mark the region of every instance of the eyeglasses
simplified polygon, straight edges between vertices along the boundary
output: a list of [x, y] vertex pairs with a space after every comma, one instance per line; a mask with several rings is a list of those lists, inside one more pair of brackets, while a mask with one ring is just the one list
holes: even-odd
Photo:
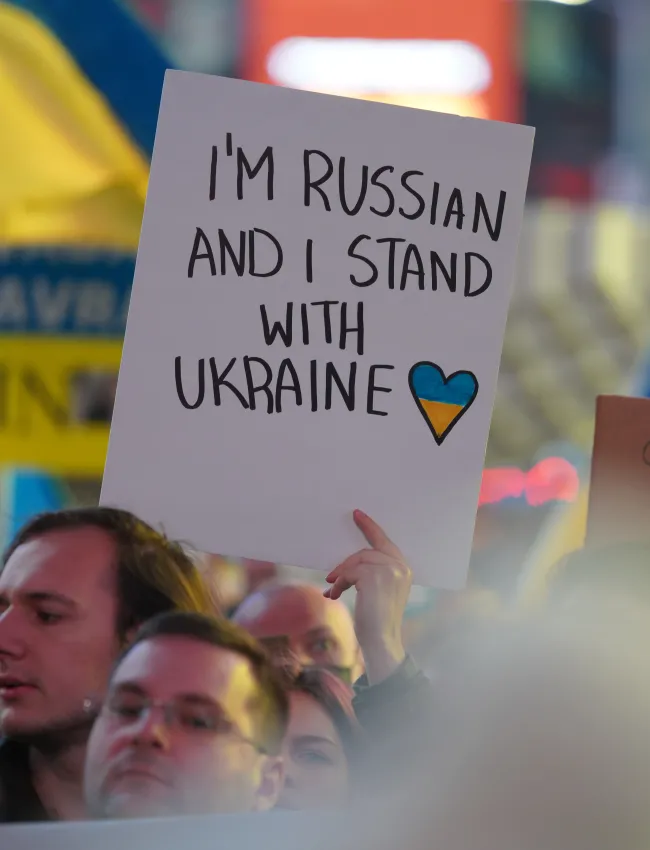
[[[264, 647], [274, 666], [278, 668], [287, 676], [296, 675], [304, 668], [295, 652], [291, 647], [289, 639], [284, 635], [257, 639]], [[328, 670], [348, 685], [352, 685], [352, 668], [340, 666], [329, 663], [320, 663], [316, 664], [309, 664], [308, 668], [316, 668]]]
[[159, 709], [162, 713], [165, 724], [169, 729], [179, 729], [183, 732], [194, 736], [205, 735], [236, 738], [252, 747], [261, 754], [267, 755], [267, 750], [257, 742], [245, 736], [219, 706], [213, 703], [185, 698], [180, 698], [166, 702], [152, 699], [143, 695], [118, 691], [110, 695], [102, 708], [123, 724], [136, 723], [155, 709]]

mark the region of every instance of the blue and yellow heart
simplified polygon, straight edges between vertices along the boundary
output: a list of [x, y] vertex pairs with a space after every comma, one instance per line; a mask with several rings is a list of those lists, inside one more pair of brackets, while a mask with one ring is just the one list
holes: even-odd
[[409, 373], [409, 386], [415, 401], [437, 444], [441, 445], [458, 421], [467, 411], [475, 400], [479, 386], [475, 375], [468, 371], [458, 371], [447, 377], [438, 365], [427, 361], [414, 364]]

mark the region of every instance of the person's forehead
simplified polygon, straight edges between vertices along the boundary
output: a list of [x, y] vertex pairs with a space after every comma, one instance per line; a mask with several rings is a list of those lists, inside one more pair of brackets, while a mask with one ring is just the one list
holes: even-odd
[[270, 637], [279, 635], [302, 636], [320, 629], [336, 633], [345, 628], [346, 612], [341, 605], [324, 598], [316, 588], [286, 587], [267, 598], [261, 598], [258, 609], [246, 625], [257, 637]]
[[115, 671], [111, 684], [114, 689], [126, 683], [137, 685], [151, 698], [167, 700], [190, 694], [205, 696], [223, 704], [233, 703], [242, 704], [247, 702], [256, 686], [254, 676], [249, 661], [239, 654], [189, 637], [171, 636], [161, 636], [142, 641], [132, 648]]
[[340, 744], [340, 738], [337, 730], [331, 718], [320, 704], [311, 695], [297, 691], [291, 694], [290, 705], [291, 709], [290, 713], [289, 734], [291, 738], [302, 737], [321, 737], [336, 744]]
[[94, 591], [112, 589], [115, 550], [113, 542], [107, 533], [100, 529], [90, 528], [51, 531], [28, 540], [14, 551], [0, 573], [0, 592], [54, 591], [78, 599]]

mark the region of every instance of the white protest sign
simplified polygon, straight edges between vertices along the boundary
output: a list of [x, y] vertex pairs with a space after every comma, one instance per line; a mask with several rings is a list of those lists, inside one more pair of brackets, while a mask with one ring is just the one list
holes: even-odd
[[164, 88], [102, 492], [102, 504], [124, 506], [201, 550], [328, 570], [364, 544], [350, 514], [358, 507], [378, 521], [408, 557], [418, 583], [454, 589], [465, 581], [532, 151], [533, 129], [181, 72], [168, 72]]
[[14, 850], [86, 850], [91, 847], [95, 850], [123, 850], [128, 847], [143, 850], [177, 850], [180, 846], [196, 850], [250, 850], [257, 847], [267, 850], [300, 850], [326, 848], [325, 837], [336, 839], [338, 847], [346, 829], [355, 828], [357, 819], [343, 814], [325, 817], [309, 813], [272, 811], [263, 813], [146, 819], [112, 820], [89, 822], [59, 822], [43, 824], [0, 825], [0, 846]]

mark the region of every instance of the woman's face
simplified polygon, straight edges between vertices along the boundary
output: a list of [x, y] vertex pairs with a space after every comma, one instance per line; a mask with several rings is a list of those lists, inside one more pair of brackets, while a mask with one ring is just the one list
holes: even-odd
[[278, 804], [279, 808], [299, 810], [337, 807], [346, 800], [348, 789], [348, 763], [339, 735], [331, 719], [315, 699], [307, 694], [296, 692], [291, 695], [289, 725], [283, 748], [285, 767], [285, 785]]

